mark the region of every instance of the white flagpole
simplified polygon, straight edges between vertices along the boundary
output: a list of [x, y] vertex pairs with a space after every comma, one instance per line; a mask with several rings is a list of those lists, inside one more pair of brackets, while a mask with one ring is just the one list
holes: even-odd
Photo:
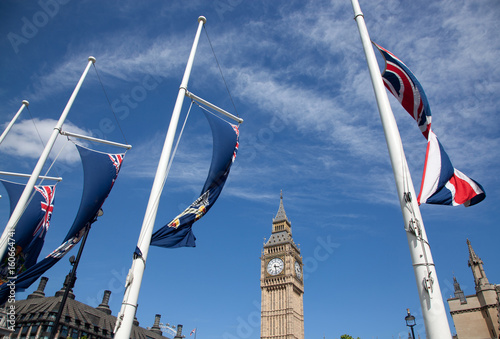
[[166, 171], [170, 156], [178, 122], [189, 79], [201, 32], [203, 25], [206, 21], [205, 17], [201, 16], [198, 19], [199, 24], [181, 84], [179, 90], [161, 155], [154, 180], [145, 214], [137, 246], [139, 253], [135, 253], [131, 268], [126, 280], [126, 288], [121, 308], [115, 327], [115, 339], [129, 339], [137, 306], [138, 297], [144, 271], [159, 202], [164, 183], [167, 175]]
[[91, 66], [97, 60], [91, 56], [88, 59], [88, 63], [68, 102], [59, 119], [42, 154], [39, 159], [13, 212], [0, 239], [0, 259], [5, 254], [8, 242], [8, 238], [14, 234], [18, 221], [22, 215], [31, 194], [34, 186], [39, 177], [40, 174], [60, 131], [72, 105], [85, 78]]
[[[31, 176], [32, 175], [19, 173], [12, 172], [0, 171], [0, 175], [16, 176], [19, 177], [30, 178]], [[39, 176], [40, 179], [47, 180], [52, 180], [57, 181], [59, 182], [63, 180], [61, 177], [40, 176]]]
[[0, 144], [1, 144], [12, 127], [17, 119], [24, 109], [26, 107], [30, 104], [29, 103], [27, 100], [23, 100], [22, 103], [22, 105], [16, 114], [0, 137]]
[[75, 137], [80, 139], [87, 140], [100, 143], [117, 147], [124, 148], [128, 150], [132, 148], [132, 146], [131, 145], [114, 142], [106, 140], [78, 134], [65, 131], [61, 131], [60, 134], [66, 136]]
[[396, 183], [397, 191], [404, 220], [406, 233], [416, 280], [427, 337], [433, 339], [451, 339], [451, 334], [434, 264], [419, 208], [410, 174], [406, 160], [399, 132], [382, 79], [381, 74], [358, 1], [359, 0], [351, 0], [356, 22], [358, 27], [368, 66], [382, 123]]
[[220, 113], [226, 116], [239, 123], [240, 124], [244, 121], [242, 118], [235, 116], [232, 114], [207, 101], [187, 91], [186, 92], [186, 96]]

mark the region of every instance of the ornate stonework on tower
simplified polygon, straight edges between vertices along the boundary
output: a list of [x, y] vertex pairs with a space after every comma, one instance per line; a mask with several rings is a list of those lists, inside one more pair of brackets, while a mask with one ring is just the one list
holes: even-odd
[[477, 292], [481, 291], [481, 290], [490, 285], [485, 273], [483, 265], [484, 265], [483, 261], [478, 257], [473, 249], [471, 243], [467, 238], [467, 242], [469, 253], [469, 257], [468, 266], [471, 267], [475, 283], [475, 288]]
[[276, 216], [273, 220], [271, 237], [264, 244], [261, 258], [261, 291], [262, 295], [261, 312], [261, 339], [279, 338], [284, 339], [304, 339], [303, 295], [304, 291], [302, 270], [303, 266], [299, 248], [294, 242], [292, 238], [291, 224], [286, 215], [283, 204], [283, 198], [281, 194], [279, 208]]
[[475, 253], [469, 240], [467, 240], [467, 244], [469, 252], [469, 259], [468, 264], [471, 268], [475, 284], [476, 293], [471, 295], [465, 295], [455, 277], [454, 276], [455, 297], [447, 300], [453, 320], [458, 338], [494, 338], [496, 339], [500, 337], [500, 320], [499, 316], [500, 312], [499, 292], [494, 284], [490, 284], [488, 280], [483, 266], [483, 262]]

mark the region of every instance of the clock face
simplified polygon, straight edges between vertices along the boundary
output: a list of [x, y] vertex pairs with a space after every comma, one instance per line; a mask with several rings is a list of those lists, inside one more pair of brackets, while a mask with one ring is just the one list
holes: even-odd
[[274, 258], [270, 260], [267, 266], [267, 272], [272, 275], [276, 275], [282, 272], [284, 267], [284, 265], [283, 261], [279, 258]]
[[296, 261], [294, 265], [296, 275], [300, 280], [302, 276], [302, 274], [300, 264]]

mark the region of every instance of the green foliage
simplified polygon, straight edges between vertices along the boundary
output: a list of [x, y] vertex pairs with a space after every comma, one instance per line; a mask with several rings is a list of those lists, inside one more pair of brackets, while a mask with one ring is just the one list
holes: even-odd
[[[354, 337], [351, 337], [353, 336], [346, 334], [342, 334], [344, 335], [341, 335], [340, 339], [354, 339]], [[356, 339], [360, 339], [358, 336]]]

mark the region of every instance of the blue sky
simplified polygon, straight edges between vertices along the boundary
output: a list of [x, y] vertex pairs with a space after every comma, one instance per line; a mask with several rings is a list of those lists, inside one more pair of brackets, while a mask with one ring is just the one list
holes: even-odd
[[[345, 333], [364, 338], [395, 338], [408, 335], [404, 320], [407, 307], [416, 315], [418, 334], [426, 336], [392, 171], [365, 60], [350, 1], [254, 1], [228, 0], [204, 1], [2, 1], [0, 5], [0, 122], [5, 126], [26, 99], [31, 103], [0, 148], [1, 171], [31, 172], [42, 149], [32, 119], [45, 143], [92, 54], [98, 60], [86, 79], [65, 124], [64, 129], [134, 145], [127, 154], [117, 183], [103, 207], [104, 215], [92, 228], [78, 272], [75, 294], [79, 300], [97, 306], [105, 289], [112, 290], [110, 305], [114, 315], [118, 314], [124, 290], [123, 286], [137, 240], [163, 142], [200, 15], [207, 17], [206, 29], [236, 108], [233, 107], [206, 34], [202, 34], [188, 90], [246, 120], [240, 127], [240, 150], [222, 195], [210, 213], [194, 226], [198, 247], [174, 250], [151, 248], [141, 291], [137, 316], [142, 326], [151, 326], [158, 312], [165, 323], [184, 325], [186, 334], [196, 326], [199, 338], [260, 338], [260, 256], [264, 238], [269, 237], [281, 190], [296, 244], [300, 244], [306, 272], [304, 302], [305, 332], [306, 338], [336, 338]], [[499, 160], [500, 53], [498, 1], [360, 1], [371, 39], [397, 55], [413, 70], [426, 92], [433, 115], [433, 127], [455, 167], [481, 183], [488, 194], [484, 202], [469, 208], [424, 205], [421, 209], [444, 299], [453, 294], [453, 274], [457, 277], [466, 295], [474, 293], [474, 284], [469, 267], [466, 239], [470, 239], [477, 254], [483, 259], [489, 280], [499, 284], [498, 246]], [[193, 108], [161, 199], [156, 230], [195, 200], [203, 185], [211, 157], [210, 130], [199, 110]], [[43, 257], [60, 244], [78, 208], [82, 177], [74, 146], [61, 136], [52, 157], [66, 144], [50, 174], [65, 177], [57, 188], [55, 208]], [[412, 118], [390, 97], [417, 193], [420, 186], [426, 143]], [[70, 268], [66, 257], [48, 272], [47, 296], [55, 294]], [[0, 186], [0, 223], [7, 223], [9, 206], [5, 190]], [[18, 294], [21, 299], [37, 287], [38, 281], [25, 293]], [[186, 99], [183, 115], [189, 110]]]

